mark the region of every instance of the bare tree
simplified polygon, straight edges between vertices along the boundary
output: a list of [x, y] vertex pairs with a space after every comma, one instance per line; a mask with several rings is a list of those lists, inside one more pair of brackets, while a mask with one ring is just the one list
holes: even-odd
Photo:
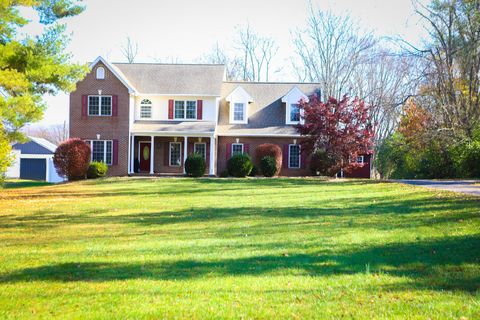
[[262, 36], [258, 34], [248, 24], [243, 27], [237, 26], [237, 32], [236, 47], [242, 54], [240, 59], [243, 78], [245, 80], [258, 82], [263, 81], [268, 81], [271, 71], [271, 64], [273, 59], [279, 48], [276, 44], [273, 38], [266, 36]]
[[138, 53], [138, 43], [132, 41], [130, 37], [127, 37], [126, 42], [126, 44], [122, 45], [121, 48], [122, 53], [129, 63], [133, 63]]
[[425, 83], [421, 92], [422, 100], [422, 106], [428, 108], [435, 116], [439, 130], [451, 132], [452, 137], [462, 138], [463, 137], [472, 138], [475, 127], [480, 126], [480, 0], [443, 0], [433, 2], [427, 6], [423, 5], [420, 1], [415, 1], [416, 12], [426, 24], [430, 39], [425, 42], [424, 48], [417, 48], [412, 45], [408, 45], [412, 56], [420, 57], [428, 67], [424, 75]]
[[235, 56], [231, 57], [227, 54], [226, 50], [221, 47], [218, 42], [214, 46], [210, 52], [204, 55], [196, 60], [200, 63], [221, 64], [225, 65], [226, 71], [226, 77], [227, 81], [233, 81], [242, 79], [242, 74], [243, 70], [242, 66], [242, 62], [240, 58]]
[[300, 62], [295, 66], [300, 69], [297, 73], [307, 80], [313, 82], [320, 82], [324, 96], [330, 96], [339, 98], [346, 94], [352, 94], [352, 78], [357, 68], [367, 62], [370, 50], [375, 46], [376, 40], [371, 33], [362, 33], [357, 25], [352, 22], [349, 16], [336, 16], [330, 12], [324, 12], [316, 9], [311, 5], [306, 28], [293, 32], [293, 40]]
[[62, 142], [68, 139], [68, 128], [66, 122], [62, 124], [55, 125], [49, 126], [39, 126], [29, 127], [25, 128], [24, 132], [26, 135], [45, 139], [56, 145], [58, 145]]

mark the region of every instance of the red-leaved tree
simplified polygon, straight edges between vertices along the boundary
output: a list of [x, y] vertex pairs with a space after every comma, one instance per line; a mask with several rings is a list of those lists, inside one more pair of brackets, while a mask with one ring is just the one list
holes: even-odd
[[301, 144], [302, 153], [312, 153], [318, 150], [325, 152], [328, 157], [332, 160], [327, 171], [329, 175], [334, 175], [342, 170], [348, 173], [355, 168], [363, 166], [363, 164], [356, 163], [357, 156], [372, 153], [374, 133], [373, 126], [371, 122], [371, 107], [357, 98], [353, 100], [346, 96], [340, 100], [330, 97], [327, 102], [323, 102], [315, 95], [311, 95], [308, 102], [304, 101], [300, 101], [300, 105], [302, 117], [302, 123], [296, 126], [297, 130], [303, 137]]
[[58, 174], [61, 176], [67, 177], [69, 181], [75, 180], [84, 179], [89, 166], [91, 153], [90, 147], [85, 142], [78, 138], [71, 138], [60, 144], [57, 148], [54, 155], [53, 160], [54, 165]]

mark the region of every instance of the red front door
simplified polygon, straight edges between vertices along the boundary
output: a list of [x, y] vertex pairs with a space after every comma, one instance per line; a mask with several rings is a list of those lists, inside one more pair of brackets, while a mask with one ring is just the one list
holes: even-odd
[[150, 142], [140, 142], [139, 147], [140, 148], [139, 152], [140, 164], [140, 171], [143, 171], [150, 172], [150, 155], [151, 157], [150, 148]]

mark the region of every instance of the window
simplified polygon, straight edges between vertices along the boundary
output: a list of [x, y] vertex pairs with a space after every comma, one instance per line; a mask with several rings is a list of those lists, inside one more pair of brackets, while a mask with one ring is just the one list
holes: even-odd
[[231, 149], [231, 154], [232, 156], [236, 154], [241, 154], [243, 153], [243, 149], [244, 145], [239, 143], [233, 143]]
[[234, 107], [233, 118], [234, 121], [244, 121], [244, 103], [234, 103]]
[[181, 166], [181, 143], [179, 142], [170, 142], [170, 155], [169, 157], [170, 161], [169, 165], [172, 166]]
[[88, 96], [88, 115], [91, 116], [111, 116], [112, 114], [112, 97], [110, 96]]
[[364, 162], [364, 156], [358, 156], [356, 162], [360, 164], [363, 164]]
[[291, 168], [300, 168], [300, 145], [296, 145], [291, 144], [290, 146], [289, 144], [289, 148], [288, 167]]
[[300, 113], [299, 104], [291, 104], [290, 107], [290, 122], [299, 122], [300, 120]]
[[186, 114], [186, 118], [189, 119], [195, 119], [197, 118], [196, 109], [197, 111], [196, 105], [196, 101], [186, 101], [187, 109]]
[[96, 70], [96, 79], [105, 79], [105, 69], [102, 67], [98, 67]]
[[150, 100], [146, 99], [145, 99], [141, 101], [140, 110], [140, 118], [151, 118], [152, 116], [152, 104]]
[[206, 143], [195, 143], [194, 146], [194, 153], [198, 153], [198, 154], [202, 155], [203, 158], [206, 159]]
[[107, 165], [111, 165], [112, 163], [112, 141], [110, 140], [92, 140], [90, 141], [86, 141], [86, 143], [90, 145], [92, 151], [91, 154], [91, 160], [94, 161], [103, 162], [107, 164]]
[[195, 119], [197, 118], [196, 101], [178, 101], [176, 100], [174, 104], [174, 118], [177, 119]]

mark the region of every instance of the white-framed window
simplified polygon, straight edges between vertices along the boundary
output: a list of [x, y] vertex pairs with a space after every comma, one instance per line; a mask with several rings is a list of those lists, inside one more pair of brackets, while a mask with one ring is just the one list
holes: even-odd
[[193, 100], [185, 100], [187, 101], [179, 100], [175, 100], [174, 103], [174, 119], [178, 120], [189, 119], [196, 119], [197, 117], [197, 102]]
[[233, 143], [231, 146], [231, 154], [232, 156], [236, 154], [243, 154], [244, 152], [244, 144], [240, 143]]
[[140, 107], [140, 118], [145, 119], [145, 118], [147, 119], [152, 117], [152, 103], [151, 101], [147, 99], [143, 99], [141, 102]]
[[181, 166], [181, 143], [179, 142], [170, 142], [169, 153], [169, 165], [172, 166], [177, 167]]
[[289, 147], [288, 164], [288, 168], [292, 168], [296, 169], [300, 168], [301, 162], [300, 145], [296, 144], [290, 144]]
[[206, 143], [204, 142], [198, 142], [194, 143], [194, 153], [198, 153], [198, 154], [202, 155], [203, 158], [206, 159]]
[[96, 79], [103, 79], [101, 80], [105, 79], [105, 69], [101, 66], [96, 69]]
[[356, 160], [357, 163], [362, 164], [364, 163], [364, 156], [358, 156]]
[[245, 114], [244, 109], [245, 104], [243, 103], [234, 103], [233, 114], [233, 121], [236, 122], [243, 122], [244, 120]]
[[112, 96], [111, 96], [90, 95], [89, 97], [88, 95], [88, 115], [91, 116], [111, 116], [112, 114]]
[[300, 120], [300, 108], [298, 103], [293, 103], [295, 104], [290, 104], [290, 122], [292, 123], [299, 122]]
[[85, 142], [90, 145], [91, 151], [91, 161], [103, 162], [108, 165], [112, 165], [113, 149], [113, 145], [112, 140], [86, 140]]

